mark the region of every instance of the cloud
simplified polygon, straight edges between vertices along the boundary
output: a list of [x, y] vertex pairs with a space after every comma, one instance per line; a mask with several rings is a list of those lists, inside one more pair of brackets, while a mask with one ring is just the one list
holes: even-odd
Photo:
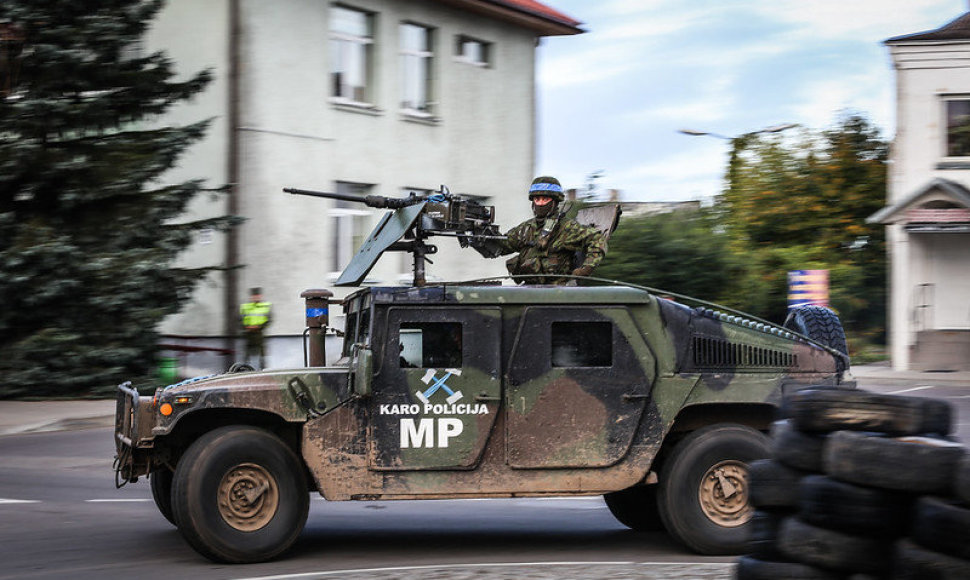
[[578, 36], [546, 39], [540, 52], [539, 89], [542, 125], [539, 156], [547, 172], [568, 168], [564, 180], [580, 187], [591, 170], [605, 169], [601, 187], [623, 189], [627, 199], [678, 200], [713, 196], [721, 190], [728, 144], [719, 140], [678, 135], [676, 129], [689, 128], [732, 135], [780, 123], [796, 122], [812, 129], [830, 128], [842, 110], [864, 113], [891, 138], [894, 121], [894, 88], [890, 57], [882, 42], [888, 38], [938, 27], [969, 9], [965, 0], [815, 0], [808, 4], [786, 0], [601, 0], [549, 0], [552, 5], [585, 22], [589, 32]]
[[813, 39], [817, 42], [832, 39], [886, 38], [897, 35], [920, 31], [899, 28], [907, 22], [936, 22], [928, 28], [938, 27], [959, 14], [953, 11], [954, 2], [950, 0], [858, 0], [854, 1], [838, 0], [813, 0], [809, 8], [800, 2], [797, 7], [790, 1], [768, 2], [750, 2], [750, 8], [767, 18], [792, 27], [799, 37]]

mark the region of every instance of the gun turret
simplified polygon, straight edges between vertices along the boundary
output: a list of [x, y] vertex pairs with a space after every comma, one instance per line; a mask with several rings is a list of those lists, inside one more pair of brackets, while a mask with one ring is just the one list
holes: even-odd
[[411, 193], [407, 198], [395, 198], [377, 195], [357, 196], [284, 187], [283, 192], [361, 203], [369, 207], [395, 210], [386, 214], [372, 232], [336, 282], [338, 286], [359, 285], [384, 251], [407, 251], [413, 254], [414, 286], [425, 285], [425, 263], [427, 255], [436, 253], [437, 247], [424, 241], [431, 236], [446, 236], [457, 237], [461, 245], [494, 243], [504, 238], [494, 222], [495, 213], [494, 206], [487, 206], [474, 199], [452, 194], [443, 184], [439, 191], [428, 194]]

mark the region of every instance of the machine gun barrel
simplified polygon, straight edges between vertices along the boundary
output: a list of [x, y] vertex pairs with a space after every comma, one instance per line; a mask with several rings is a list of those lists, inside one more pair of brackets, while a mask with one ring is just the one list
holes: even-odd
[[424, 200], [423, 198], [413, 195], [407, 198], [392, 198], [376, 195], [368, 195], [363, 197], [351, 195], [328, 192], [324, 192], [294, 188], [284, 188], [283, 191], [292, 194], [303, 195], [326, 198], [365, 204], [369, 207], [378, 208], [398, 209], [416, 204]]

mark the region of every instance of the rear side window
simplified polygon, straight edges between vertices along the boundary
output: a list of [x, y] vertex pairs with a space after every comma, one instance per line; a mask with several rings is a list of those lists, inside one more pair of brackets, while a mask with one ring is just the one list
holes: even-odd
[[551, 323], [551, 359], [552, 367], [610, 367], [613, 363], [613, 334], [612, 323], [607, 321], [597, 321], [569, 322], [562, 321]]

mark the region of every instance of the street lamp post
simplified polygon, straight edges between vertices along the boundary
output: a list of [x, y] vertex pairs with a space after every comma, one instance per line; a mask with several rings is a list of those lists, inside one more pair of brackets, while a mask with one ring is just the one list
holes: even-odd
[[677, 132], [691, 136], [708, 136], [726, 140], [731, 142], [731, 149], [727, 174], [728, 187], [728, 191], [733, 190], [737, 175], [738, 158], [741, 152], [747, 145], [751, 138], [759, 134], [772, 133], [778, 133], [799, 126], [794, 123], [787, 123], [767, 127], [762, 129], [744, 133], [734, 137], [726, 136], [718, 133], [689, 129], [681, 129]]

